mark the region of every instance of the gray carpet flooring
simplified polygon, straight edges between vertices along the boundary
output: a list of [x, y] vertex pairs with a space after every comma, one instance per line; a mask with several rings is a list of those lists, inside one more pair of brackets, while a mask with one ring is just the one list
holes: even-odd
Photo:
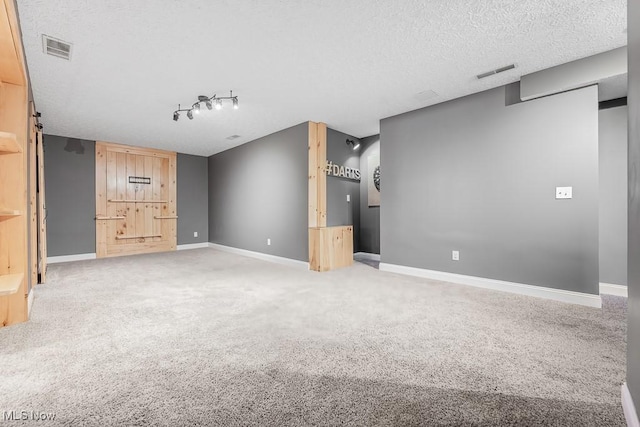
[[55, 420], [36, 425], [296, 426], [315, 425], [479, 426], [506, 425], [537, 426], [623, 426], [624, 420], [620, 402], [620, 387], [625, 375], [626, 299], [606, 296], [602, 310], [382, 272], [363, 264], [327, 273], [310, 272], [209, 249], [187, 251], [50, 265], [48, 283], [36, 288], [31, 322], [0, 329], [0, 410], [55, 413]]

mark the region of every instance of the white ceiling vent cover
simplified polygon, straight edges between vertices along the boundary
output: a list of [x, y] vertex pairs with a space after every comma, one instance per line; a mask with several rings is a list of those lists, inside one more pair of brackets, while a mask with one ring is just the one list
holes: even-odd
[[43, 34], [43, 49], [44, 53], [63, 59], [70, 60], [72, 46], [71, 44], [58, 39], [53, 38], [49, 36]]

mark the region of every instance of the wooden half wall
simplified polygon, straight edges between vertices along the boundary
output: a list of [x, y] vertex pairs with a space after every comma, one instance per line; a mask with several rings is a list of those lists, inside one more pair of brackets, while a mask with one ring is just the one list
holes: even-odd
[[351, 265], [353, 264], [353, 226], [327, 227], [327, 177], [326, 173], [327, 151], [327, 127], [325, 123], [309, 122], [309, 135], [308, 139], [309, 155], [308, 219], [309, 233], [309, 261], [310, 269], [318, 272], [330, 270]]

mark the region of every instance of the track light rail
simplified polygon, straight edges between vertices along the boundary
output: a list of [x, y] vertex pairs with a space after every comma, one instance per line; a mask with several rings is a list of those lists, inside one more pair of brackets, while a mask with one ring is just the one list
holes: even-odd
[[192, 104], [191, 108], [181, 108], [181, 104], [178, 104], [178, 109], [173, 112], [173, 121], [178, 121], [180, 117], [180, 112], [186, 112], [187, 117], [192, 120], [194, 115], [199, 113], [201, 109], [201, 104], [204, 103], [208, 110], [212, 110], [214, 108], [220, 111], [223, 107], [223, 101], [232, 101], [233, 109], [237, 110], [239, 107], [238, 97], [233, 95], [233, 91], [230, 91], [230, 96], [226, 97], [218, 97], [216, 93], [210, 97], [202, 95], [198, 96], [198, 101]]

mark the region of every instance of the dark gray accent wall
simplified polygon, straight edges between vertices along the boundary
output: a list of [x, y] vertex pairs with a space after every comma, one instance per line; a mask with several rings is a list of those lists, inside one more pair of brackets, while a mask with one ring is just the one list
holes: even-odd
[[600, 282], [621, 285], [627, 285], [627, 183], [628, 178], [627, 169], [627, 137], [628, 129], [627, 120], [628, 110], [625, 105], [617, 108], [602, 109], [599, 113], [599, 178], [600, 182], [599, 195], [599, 254]]
[[[209, 185], [209, 242], [308, 262], [308, 122], [300, 124], [209, 157], [208, 163]], [[271, 238], [271, 246], [267, 245], [267, 238]]]
[[628, 1], [628, 45], [629, 63], [628, 78], [629, 130], [629, 204], [628, 263], [628, 314], [627, 365], [627, 384], [635, 404], [638, 413], [640, 413], [640, 261], [640, 197], [640, 1]]
[[[327, 226], [334, 226], [353, 225], [354, 235], [354, 252], [359, 252], [360, 224], [360, 182], [345, 178], [333, 176], [327, 176]], [[353, 168], [360, 169], [360, 162], [359, 149], [354, 151], [353, 146], [345, 144], [347, 139], [355, 141], [356, 144], [361, 143], [359, 139], [335, 130], [327, 128], [327, 159], [337, 165]], [[349, 194], [350, 201], [346, 201]]]
[[58, 256], [88, 253], [95, 253], [95, 142], [58, 136], [44, 135], [43, 140], [44, 158], [47, 237], [47, 248], [48, 256]]
[[[597, 86], [586, 88], [505, 107], [505, 87], [499, 88], [386, 119], [381, 121], [381, 164], [384, 175], [381, 196], [381, 259], [388, 263], [588, 293], [598, 295], [598, 111]], [[573, 200], [555, 200], [556, 186], [573, 186]], [[452, 250], [460, 250], [460, 261], [452, 261]]]
[[[208, 158], [206, 157], [177, 153], [177, 207], [178, 211], [177, 230], [177, 245], [208, 242]], [[194, 232], [198, 232], [198, 237], [194, 237]]]
[[[372, 172], [368, 170], [368, 157], [371, 155], [379, 154], [380, 148], [380, 135], [374, 135], [361, 139], [360, 166], [362, 177], [360, 188], [360, 239], [359, 241], [360, 251], [367, 253], [380, 254], [380, 206], [368, 207], [368, 188], [370, 176]], [[382, 182], [383, 178], [381, 176], [381, 186]]]

